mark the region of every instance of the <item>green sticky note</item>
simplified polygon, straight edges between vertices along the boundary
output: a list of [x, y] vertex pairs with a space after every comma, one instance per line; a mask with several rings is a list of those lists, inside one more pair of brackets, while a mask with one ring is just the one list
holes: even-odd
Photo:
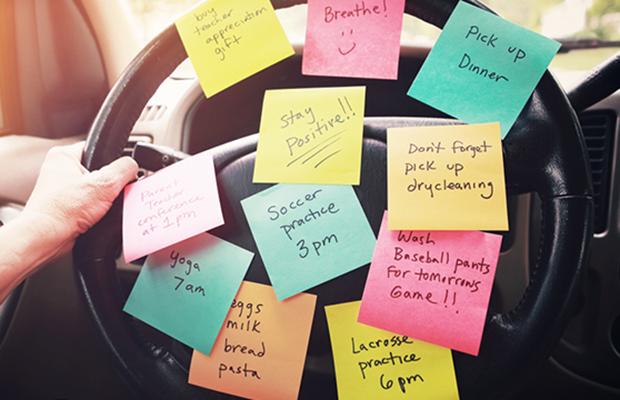
[[523, 28], [485, 11], [461, 1], [455, 9], [409, 90], [408, 95], [467, 123], [501, 122], [502, 138], [507, 135], [548, 66], [560, 47], [560, 43]]
[[353, 270], [370, 262], [376, 240], [365, 214], [352, 187], [336, 185], [297, 185], [279, 184], [245, 199], [241, 203], [278, 300], [282, 300]]
[[124, 311], [185, 344], [205, 354], [209, 354], [231, 305], [253, 257], [253, 253], [206, 233], [204, 233], [150, 255], [143, 266], [131, 293], [124, 307]]

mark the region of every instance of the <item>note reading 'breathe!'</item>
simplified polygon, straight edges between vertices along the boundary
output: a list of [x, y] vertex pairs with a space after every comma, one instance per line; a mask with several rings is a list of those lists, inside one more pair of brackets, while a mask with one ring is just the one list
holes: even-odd
[[553, 58], [560, 47], [560, 43], [523, 28], [460, 0], [409, 90], [408, 95], [468, 123], [478, 123], [500, 121], [502, 138], [506, 136]]
[[204, 93], [209, 97], [266, 68], [294, 54], [294, 50], [290, 44], [269, 0], [207, 0], [176, 21], [176, 26], [184, 46], [197, 74]]
[[359, 184], [361, 163], [364, 112], [365, 94], [365, 87], [334, 87], [324, 88], [269, 90], [265, 92], [253, 182], [270, 183]]
[[207, 233], [203, 233], [188, 240], [165, 249], [148, 257], [141, 271], [124, 308], [126, 312], [183, 343], [206, 354], [210, 353], [230, 306], [254, 255], [250, 252]]
[[[363, 295], [359, 322], [474, 355], [478, 354], [502, 240], [502, 236], [476, 231], [389, 231], [384, 217]], [[404, 318], [407, 314], [416, 318]]]
[[353, 270], [370, 262], [375, 242], [375, 237], [352, 186], [328, 185], [277, 185], [245, 199], [241, 203], [257, 246], [278, 299], [282, 300]]
[[224, 223], [221, 209], [212, 156], [207, 152], [203, 152], [165, 168], [148, 177], [126, 186], [124, 193], [123, 223], [123, 249], [126, 262], [130, 262], [166, 247], [221, 225]]
[[508, 230], [508, 222], [502, 147], [498, 123], [492, 124], [435, 126], [388, 129], [388, 210], [389, 230]]
[[[360, 302], [352, 302], [325, 307], [335, 367], [338, 396], [339, 400], [357, 400], [362, 399], [385, 400], [404, 400], [427, 399], [455, 400], [459, 398], [452, 356], [449, 349], [429, 344], [406, 336], [402, 336], [358, 323], [357, 318]], [[412, 314], [402, 314], [403, 319]]]
[[309, 0], [306, 36], [303, 57], [302, 72], [306, 75], [390, 79], [397, 79], [400, 47], [400, 42], [405, 0]]
[[297, 400], [306, 357], [309, 337], [315, 310], [316, 296], [304, 293], [282, 302], [277, 301], [273, 289], [269, 286], [244, 281], [235, 299], [211, 354], [207, 356], [197, 351], [193, 353], [189, 374], [189, 383], [195, 385], [234, 395], [257, 400]]

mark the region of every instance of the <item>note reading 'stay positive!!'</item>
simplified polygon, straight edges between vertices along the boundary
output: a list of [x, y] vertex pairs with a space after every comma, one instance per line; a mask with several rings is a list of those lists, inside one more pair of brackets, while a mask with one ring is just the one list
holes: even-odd
[[388, 129], [388, 207], [389, 230], [508, 230], [508, 222], [502, 147], [498, 123], [493, 124], [432, 126]]
[[477, 231], [390, 231], [387, 227], [387, 218], [384, 217], [363, 295], [359, 322], [474, 355], [478, 354], [502, 240], [502, 236]]
[[123, 232], [123, 251], [126, 262], [130, 262], [166, 247], [221, 225], [224, 223], [220, 203], [212, 155], [207, 152], [203, 152], [165, 168], [148, 177], [126, 186], [124, 193], [123, 218], [122, 228]]
[[303, 75], [309, 75], [389, 79], [397, 79], [400, 48], [400, 42], [405, 0], [309, 0], [306, 36], [302, 65]]
[[375, 242], [375, 237], [352, 186], [328, 185], [277, 185], [244, 199], [241, 203], [260, 254], [278, 299], [282, 300], [344, 274], [370, 262]]
[[475, 123], [499, 121], [501, 125], [502, 138], [506, 136], [553, 58], [560, 47], [560, 43], [523, 28], [460, 0], [443, 29], [442, 33], [419, 72], [408, 93], [412, 97], [468, 123]]
[[294, 54], [293, 50], [269, 0], [207, 0], [176, 21], [176, 26], [184, 46], [197, 74], [204, 93], [209, 97], [270, 66]]
[[124, 307], [124, 311], [189, 346], [208, 354], [213, 346], [230, 306], [254, 255], [250, 252], [207, 233], [203, 233], [190, 239], [150, 255], [145, 262], [129, 297]]
[[359, 184], [361, 163], [365, 96], [365, 87], [334, 87], [298, 89], [271, 90], [265, 91], [254, 175], [254, 182], [271, 183]]
[[316, 296], [311, 294], [301, 294], [281, 303], [277, 300], [271, 287], [251, 282], [243, 282], [235, 299], [211, 354], [207, 356], [197, 351], [193, 353], [189, 374], [189, 383], [221, 392], [257, 400], [297, 400], [306, 357], [309, 337], [315, 310]]
[[[449, 349], [437, 346], [361, 324], [357, 322], [359, 302], [350, 302], [325, 307], [334, 361], [338, 394], [339, 400], [357, 400], [361, 399], [388, 400], [430, 399], [455, 400], [459, 398], [452, 356]], [[400, 316], [405, 319], [406, 313]]]

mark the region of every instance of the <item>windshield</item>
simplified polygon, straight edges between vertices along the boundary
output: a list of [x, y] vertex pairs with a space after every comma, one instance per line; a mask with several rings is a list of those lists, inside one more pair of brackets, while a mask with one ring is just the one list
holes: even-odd
[[[595, 39], [605, 41], [620, 41], [620, 0], [487, 0], [483, 2], [503, 17], [517, 24], [552, 38], [565, 41], [584, 39]], [[136, 20], [136, 24], [145, 43], [173, 21], [176, 15], [180, 15], [199, 2], [201, 0], [125, 0]], [[600, 43], [593, 43], [593, 49], [581, 50], [565, 54], [558, 54], [551, 65], [551, 69], [582, 70], [589, 70], [619, 50], [616, 48], [602, 47]], [[403, 43], [431, 47], [440, 33], [438, 29], [410, 16], [405, 16], [402, 39]], [[300, 7], [299, 12], [305, 9]]]

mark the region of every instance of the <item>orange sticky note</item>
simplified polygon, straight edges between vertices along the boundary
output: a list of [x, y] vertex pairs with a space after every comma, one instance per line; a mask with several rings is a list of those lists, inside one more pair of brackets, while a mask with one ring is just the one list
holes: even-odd
[[316, 295], [303, 293], [281, 302], [277, 301], [272, 287], [251, 282], [243, 282], [211, 353], [209, 357], [195, 350], [191, 362], [189, 374], [189, 383], [195, 385], [245, 398], [271, 400], [296, 399], [299, 392], [316, 302]]

